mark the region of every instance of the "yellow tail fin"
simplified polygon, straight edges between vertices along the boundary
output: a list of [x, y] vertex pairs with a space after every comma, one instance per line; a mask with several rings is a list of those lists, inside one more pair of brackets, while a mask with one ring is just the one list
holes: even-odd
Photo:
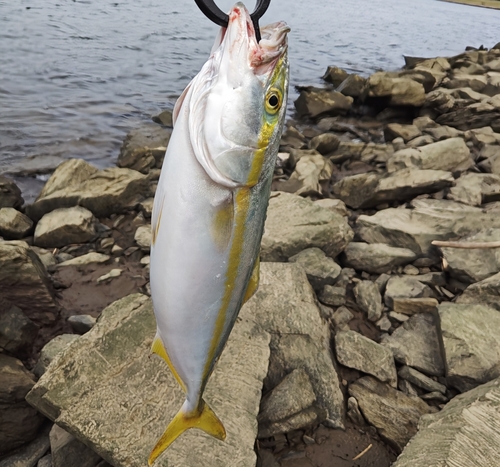
[[224, 426], [212, 409], [202, 399], [200, 410], [193, 414], [187, 414], [181, 409], [167, 427], [165, 431], [153, 449], [148, 460], [148, 465], [151, 466], [162, 452], [166, 450], [183, 432], [191, 428], [197, 428], [203, 430], [208, 434], [220, 440], [225, 440], [226, 434]]

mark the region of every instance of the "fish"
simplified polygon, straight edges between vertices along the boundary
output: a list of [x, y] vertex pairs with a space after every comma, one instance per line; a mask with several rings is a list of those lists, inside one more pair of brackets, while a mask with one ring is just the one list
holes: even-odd
[[259, 277], [259, 254], [275, 165], [285, 118], [289, 78], [287, 35], [290, 29], [284, 22], [277, 22], [261, 28], [262, 39], [257, 43], [254, 26], [248, 11], [242, 3], [238, 3], [230, 10], [227, 28], [221, 28], [209, 58], [178, 99], [173, 112], [174, 126], [165, 156], [154, 200], [152, 215], [152, 240], [150, 262], [150, 288], [157, 329], [151, 350], [165, 361], [186, 395], [185, 401], [151, 452], [148, 461], [150, 466], [186, 429], [197, 428], [223, 441], [227, 435], [221, 421], [203, 398], [203, 392], [227, 341], [241, 307], [257, 290]]

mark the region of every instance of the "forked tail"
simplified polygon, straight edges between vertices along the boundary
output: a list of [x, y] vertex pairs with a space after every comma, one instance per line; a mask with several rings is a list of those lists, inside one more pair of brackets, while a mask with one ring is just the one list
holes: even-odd
[[164, 451], [185, 431], [191, 428], [197, 428], [203, 430], [208, 434], [220, 440], [225, 440], [226, 434], [224, 426], [212, 409], [206, 404], [204, 400], [201, 400], [200, 408], [195, 412], [187, 413], [183, 410], [187, 403], [187, 400], [167, 427], [165, 431], [151, 452], [148, 461], [150, 467], [160, 455]]

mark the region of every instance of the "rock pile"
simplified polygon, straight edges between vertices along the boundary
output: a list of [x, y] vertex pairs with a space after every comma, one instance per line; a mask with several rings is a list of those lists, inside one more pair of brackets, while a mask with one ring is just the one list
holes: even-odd
[[[500, 46], [489, 50], [473, 50], [455, 57], [412, 61], [412, 66], [400, 72], [378, 72], [366, 79], [331, 66], [325, 73], [326, 88], [301, 87], [296, 107], [299, 120], [290, 122], [283, 136], [262, 246], [261, 287], [242, 310], [227, 347], [205, 393], [226, 426], [229, 438], [224, 445], [194, 430], [181, 437], [159, 460], [159, 465], [301, 467], [320, 459], [322, 449], [334, 457], [340, 438], [344, 449], [337, 455], [354, 467], [360, 455], [383, 467], [396, 460], [395, 467], [437, 464], [497, 465], [498, 389], [500, 382], [500, 254], [495, 248], [456, 249], [451, 242], [437, 247], [433, 241], [456, 242], [473, 247], [500, 239]], [[117, 167], [100, 170], [81, 160], [69, 160], [58, 166], [34, 203], [24, 207], [20, 191], [10, 180], [0, 177], [0, 376], [0, 467], [19, 465], [96, 467], [143, 465], [150, 449], [182, 402], [182, 392], [162, 361], [147, 357], [155, 329], [149, 296], [150, 221], [153, 197], [170, 129], [150, 125], [132, 132], [124, 143]], [[26, 403], [26, 399], [56, 425], [50, 423]], [[169, 124], [168, 114], [155, 121]]]

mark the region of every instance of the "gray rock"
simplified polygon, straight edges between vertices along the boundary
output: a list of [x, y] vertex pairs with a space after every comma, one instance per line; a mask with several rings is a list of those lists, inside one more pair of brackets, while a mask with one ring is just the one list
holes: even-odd
[[414, 369], [407, 366], [402, 366], [398, 372], [398, 376], [412, 383], [416, 386], [421, 388], [429, 392], [436, 391], [445, 394], [447, 389], [447, 387], [437, 382]]
[[42, 428], [35, 439], [7, 456], [1, 458], [0, 463], [0, 467], [35, 467], [44, 454], [49, 450], [50, 446], [49, 438], [50, 424], [46, 423]]
[[465, 108], [461, 108], [453, 109], [437, 117], [436, 121], [437, 123], [451, 126], [460, 130], [467, 130], [489, 126], [498, 131], [498, 123], [500, 120], [500, 109], [486, 102], [481, 102], [470, 105]]
[[456, 182], [454, 187], [450, 188], [447, 198], [473, 206], [479, 206], [485, 203], [496, 201], [500, 199], [500, 175], [468, 173], [460, 177]]
[[405, 265], [415, 260], [417, 256], [414, 252], [408, 249], [392, 247], [384, 244], [369, 244], [361, 242], [352, 242], [344, 249], [345, 260], [345, 264], [357, 270], [365, 271], [371, 273], [382, 273], [391, 271], [393, 268]]
[[496, 309], [500, 311], [500, 273], [497, 274], [479, 282], [469, 285], [462, 294], [456, 301], [457, 304], [482, 304]]
[[384, 137], [386, 141], [391, 141], [399, 137], [403, 138], [404, 142], [406, 143], [421, 135], [422, 134], [419, 128], [414, 125], [406, 125], [395, 123], [390, 123], [385, 127], [384, 132]]
[[409, 316], [406, 315], [398, 312], [391, 311], [387, 314], [390, 319], [399, 323], [403, 323], [409, 320]]
[[338, 287], [326, 285], [320, 293], [318, 299], [323, 303], [327, 305], [336, 306], [341, 306], [345, 304], [346, 300], [346, 289], [343, 287]]
[[386, 384], [372, 377], [368, 376], [360, 379], [349, 386], [349, 395], [357, 399], [361, 411], [368, 423], [376, 427], [380, 436], [400, 452], [406, 444], [417, 431], [417, 425], [421, 416], [430, 412], [428, 405], [417, 397], [410, 397]]
[[456, 101], [449, 93], [445, 92], [441, 89], [436, 89], [427, 94], [425, 99], [424, 108], [430, 109], [439, 115], [444, 114], [452, 110], [456, 105]]
[[25, 215], [13, 208], [5, 207], [0, 209], [0, 235], [8, 240], [13, 240], [20, 239], [27, 236], [31, 230], [34, 223]]
[[368, 319], [371, 321], [376, 321], [381, 318], [383, 308], [381, 295], [379, 289], [375, 283], [370, 281], [359, 281], [354, 288], [354, 293], [356, 300], [356, 302], [362, 311], [367, 314]]
[[336, 199], [328, 198], [316, 200], [313, 203], [319, 206], [333, 211], [334, 212], [343, 216], [348, 216], [347, 209], [344, 202], [340, 200]]
[[289, 262], [296, 263], [300, 265], [305, 271], [309, 281], [315, 290], [318, 290], [322, 288], [326, 285], [333, 285], [340, 274], [342, 268], [331, 258], [326, 256], [322, 250], [318, 248], [309, 248], [289, 258]]
[[[428, 145], [433, 143], [435, 142], [433, 138], [429, 135], [424, 135], [417, 137], [407, 143], [408, 148], [415, 148]], [[403, 149], [405, 148], [401, 148], [399, 149]]]
[[16, 241], [0, 242], [0, 287], [3, 299], [19, 307], [27, 317], [37, 324], [49, 324], [55, 321], [58, 311], [53, 299], [53, 291], [45, 268], [38, 257], [25, 242]]
[[392, 326], [392, 323], [386, 314], [383, 314], [381, 318], [375, 323], [378, 328], [382, 331], [385, 332], [389, 332]]
[[320, 248], [329, 256], [333, 258], [337, 256], [353, 238], [354, 234], [343, 216], [314, 204], [311, 200], [287, 193], [280, 192], [271, 194], [261, 249], [261, 261], [285, 261], [292, 256], [307, 248], [314, 247]]
[[[304, 135], [298, 131], [295, 127], [291, 126], [287, 126], [286, 130], [283, 132], [280, 143], [280, 147], [301, 149], [307, 147], [306, 143], [306, 139]], [[294, 167], [295, 161], [292, 168]]]
[[394, 106], [410, 106], [419, 107], [423, 105], [425, 101], [425, 91], [423, 85], [407, 78], [395, 77], [392, 74], [384, 72], [376, 72], [368, 78], [367, 84], [368, 90], [368, 97], [384, 97], [389, 98], [389, 105]]
[[18, 208], [22, 206], [24, 202], [24, 200], [21, 195], [21, 191], [13, 181], [0, 174], [0, 208], [10, 207], [13, 208]]
[[27, 356], [31, 350], [34, 340], [38, 333], [38, 326], [25, 316], [19, 308], [13, 306], [9, 309], [3, 310], [0, 316], [0, 347], [13, 356], [22, 358]]
[[36, 467], [52, 467], [52, 458], [51, 454], [47, 454], [40, 459], [36, 465], [38, 466]]
[[337, 87], [350, 75], [346, 71], [338, 67], [334, 66], [328, 66], [324, 76], [321, 78]]
[[26, 370], [21, 361], [0, 353], [0, 455], [4, 454], [17, 448], [28, 442], [32, 441], [36, 437], [37, 432], [43, 421], [43, 417], [25, 401], [26, 394], [30, 391], [34, 384], [34, 379], [31, 373]]
[[331, 133], [324, 133], [319, 135], [312, 138], [309, 143], [309, 148], [316, 150], [323, 155], [327, 155], [333, 152], [338, 148], [340, 144], [340, 140], [335, 134]]
[[[431, 297], [433, 293], [430, 287], [418, 281], [418, 279], [412, 276], [394, 276], [387, 282], [386, 289], [384, 296], [384, 302], [389, 308], [394, 309], [394, 299], [403, 298], [412, 298]], [[399, 309], [394, 311], [403, 312]]]
[[123, 142], [118, 159], [117, 164], [119, 167], [132, 169], [143, 173], [147, 173], [151, 167], [160, 167], [171, 135], [171, 130], [159, 127], [157, 125], [145, 124], [138, 128], [130, 131]]
[[462, 392], [466, 391], [500, 376], [500, 347], [498, 343], [500, 339], [500, 313], [496, 310], [483, 305], [475, 304], [465, 304], [443, 303], [438, 308], [441, 321], [441, 327], [446, 358], [446, 375], [448, 384]]
[[41, 248], [34, 246], [30, 247], [36, 254], [42, 263], [45, 268], [48, 268], [57, 264], [57, 260], [52, 252], [46, 249]]
[[295, 167], [295, 169], [288, 181], [284, 182], [280, 185], [297, 195], [308, 196], [322, 196], [322, 188], [320, 182], [329, 180], [332, 174], [333, 163], [318, 153], [313, 155], [306, 155], [300, 158]]
[[[406, 315], [411, 315], [423, 313], [431, 313], [437, 310], [437, 307], [439, 303], [435, 298], [392, 298], [392, 306], [394, 310], [398, 313], [402, 313]], [[423, 276], [419, 276], [418, 279], [419, 279]], [[419, 280], [419, 282], [424, 283], [424, 282]]]
[[391, 173], [407, 168], [416, 168], [422, 170], [464, 171], [470, 168], [473, 164], [469, 149], [462, 138], [452, 138], [441, 141], [418, 148], [414, 148], [404, 149], [395, 153], [387, 162], [387, 170]]
[[347, 415], [350, 420], [355, 424], [359, 426], [365, 426], [366, 422], [359, 408], [358, 401], [353, 397], [349, 397], [347, 401]]
[[139, 203], [139, 206], [145, 218], [149, 219], [150, 218], [151, 218], [154, 200], [154, 198], [147, 198], [147, 199]]
[[348, 324], [354, 317], [354, 316], [350, 310], [344, 306], [340, 306], [332, 315], [332, 320], [337, 328], [342, 328], [343, 326]]
[[97, 221], [90, 211], [79, 206], [57, 209], [43, 216], [38, 223], [35, 230], [34, 238], [34, 242], [38, 247], [51, 248], [61, 247], [75, 243], [85, 243], [92, 240], [96, 235], [96, 227]]
[[433, 137], [437, 141], [439, 141], [451, 138], [461, 137], [464, 133], [454, 128], [444, 125], [437, 125], [434, 127], [429, 127], [425, 128], [424, 132], [429, 135]]
[[65, 467], [69, 466], [76, 467], [95, 467], [99, 461], [100, 457], [88, 447], [74, 437], [56, 424], [54, 424], [50, 432], [50, 442], [52, 458], [52, 467]]
[[[394, 153], [393, 145], [369, 143], [350, 141], [341, 141], [338, 149], [334, 153], [329, 155], [331, 160], [337, 164], [346, 160], [359, 160], [366, 163], [375, 162], [386, 162]], [[336, 121], [331, 123], [328, 127], [337, 128], [338, 123]], [[321, 120], [322, 121], [319, 123], [330, 120], [328, 118]], [[344, 129], [340, 129], [340, 131], [344, 131]]]
[[144, 251], [149, 251], [151, 247], [152, 236], [151, 231], [151, 226], [149, 225], [138, 226], [134, 236], [134, 239], [139, 247]]
[[52, 361], [60, 354], [74, 341], [79, 337], [75, 334], [62, 334], [49, 341], [41, 350], [39, 359], [32, 372], [39, 378], [44, 374]]
[[97, 278], [97, 283], [108, 281], [108, 280], [119, 277], [122, 274], [123, 270], [118, 268], [114, 268], [116, 269], [112, 269], [107, 273]]
[[351, 107], [353, 102], [353, 98], [344, 96], [342, 93], [329, 89], [325, 89], [308, 86], [300, 89], [300, 96], [295, 100], [294, 105], [298, 115], [301, 118], [310, 118], [315, 119], [321, 116], [330, 115], [334, 116], [339, 115], [345, 115]]
[[361, 96], [363, 94], [366, 84], [367, 79], [356, 74], [351, 74], [337, 87], [336, 91], [342, 92], [342, 94], [356, 98]]
[[417, 391], [411, 383], [404, 379], [400, 378], [398, 380], [398, 389], [408, 396], [412, 396], [419, 397], [418, 391]]
[[165, 110], [160, 113], [156, 115], [152, 116], [152, 120], [156, 123], [164, 125], [168, 127], [173, 127], [173, 120], [172, 111], [170, 110]]
[[392, 387], [397, 387], [397, 374], [393, 355], [390, 350], [354, 331], [347, 331], [343, 332], [338, 332], [335, 336], [335, 347], [337, 359], [342, 365], [353, 368], [376, 377], [379, 381], [388, 382]]
[[422, 417], [419, 424], [418, 432], [412, 439], [392, 467], [416, 467], [441, 466], [466, 467], [475, 465], [482, 466], [496, 466], [500, 455], [500, 432], [499, 428], [500, 412], [500, 379], [493, 381], [454, 398], [440, 412]]
[[100, 253], [95, 252], [92, 252], [67, 260], [57, 264], [57, 268], [69, 266], [83, 266], [94, 263], [104, 263], [110, 260], [110, 256]]
[[390, 335], [383, 336], [381, 340], [381, 344], [391, 350], [397, 362], [413, 367], [429, 375], [440, 376], [444, 375], [445, 370], [444, 363], [444, 354], [440, 337], [437, 318], [432, 314], [418, 314], [413, 316], [405, 322]]
[[84, 334], [92, 329], [96, 322], [96, 319], [90, 315], [76, 315], [68, 317], [68, 322], [71, 326], [74, 332], [80, 335]]

